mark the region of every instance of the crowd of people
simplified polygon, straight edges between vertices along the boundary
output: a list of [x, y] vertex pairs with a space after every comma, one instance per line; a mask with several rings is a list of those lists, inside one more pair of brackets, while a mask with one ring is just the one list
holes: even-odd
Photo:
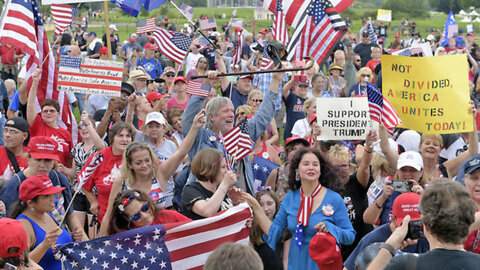
[[[480, 157], [477, 128], [477, 107], [480, 102], [480, 47], [475, 33], [460, 31], [447, 40], [434, 29], [424, 40], [413, 24], [403, 24], [400, 33], [392, 33], [387, 23], [373, 23], [378, 35], [377, 43], [373, 42], [366, 23], [358, 34], [348, 31], [329, 58], [306, 71], [295, 73], [279, 72], [229, 77], [217, 75], [231, 71], [254, 71], [261, 68], [265, 42], [273, 42], [272, 29], [262, 29], [257, 33], [246, 33], [239, 63], [233, 64], [232, 28], [227, 27], [211, 32], [209, 45], [201, 42], [195, 27], [177, 28], [194, 38], [183, 65], [176, 64], [162, 55], [150, 34], [130, 34], [124, 42], [118, 40], [116, 25], [109, 25], [110, 33], [101, 37], [80, 24], [73, 25], [72, 32], [60, 36], [54, 50], [58, 62], [63, 55], [108, 60], [107, 37], [111, 41], [113, 61], [124, 61], [123, 80], [119, 98], [95, 94], [67, 93], [72, 110], [78, 107], [81, 114], [78, 124], [79, 142], [74, 142], [72, 133], [58, 125], [60, 106], [57, 100], [45, 99], [37, 111], [36, 98], [42, 70], [34, 71], [28, 84], [23, 52], [2, 44], [2, 64], [5, 56], [17, 72], [2, 71], [0, 111], [0, 215], [0, 230], [12, 232], [6, 237], [0, 237], [0, 269], [9, 264], [30, 269], [62, 269], [51, 248], [58, 244], [92, 239], [146, 226], [204, 219], [243, 202], [247, 202], [253, 213], [250, 229], [250, 247], [223, 244], [206, 263], [205, 269], [217, 269], [230, 260], [222, 261], [221, 257], [250, 258], [243, 266], [249, 269], [431, 269], [475, 269], [480, 262], [480, 202]], [[381, 92], [382, 82], [381, 55], [417, 46], [427, 42], [435, 56], [466, 53], [469, 65], [470, 107], [457, 108], [471, 113], [474, 131], [462, 134], [421, 134], [415, 131], [397, 128], [392, 137], [382, 125], [378, 131], [370, 130], [362, 141], [317, 140], [323, 129], [316, 116], [316, 99], [366, 96], [367, 83], [374, 83]], [[249, 154], [238, 160], [225, 148], [223, 135], [239, 124], [254, 143]], [[258, 159], [274, 164], [266, 179], [258, 179]], [[203, 96], [186, 93], [189, 81], [199, 82], [208, 95]], [[386, 36], [394, 34], [393, 42], [386, 46]], [[167, 29], [169, 21], [158, 22]], [[193, 80], [194, 75], [206, 75]]]

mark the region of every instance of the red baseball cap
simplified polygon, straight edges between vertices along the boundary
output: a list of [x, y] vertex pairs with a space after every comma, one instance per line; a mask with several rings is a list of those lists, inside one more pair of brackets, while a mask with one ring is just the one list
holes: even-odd
[[[0, 231], [9, 233], [3, 233], [0, 239], [0, 257], [4, 258], [15, 257], [20, 257], [24, 259], [21, 255], [26, 249], [28, 244], [28, 239], [27, 234], [25, 230], [20, 221], [8, 218], [0, 218]], [[7, 251], [11, 248], [18, 248], [17, 252], [11, 253]]]
[[49, 195], [58, 193], [64, 190], [66, 187], [54, 187], [50, 178], [46, 175], [36, 175], [28, 178], [20, 184], [19, 193], [19, 199], [24, 202], [26, 202], [40, 195]]
[[309, 124], [312, 124], [312, 122], [317, 120], [317, 118], [316, 114], [315, 114], [311, 115], [311, 116], [309, 120]]
[[108, 54], [108, 48], [104, 46], [100, 48], [99, 53], [100, 54]]
[[154, 44], [150, 43], [146, 43], [144, 47], [144, 49], [147, 49], [156, 50], [156, 46]]
[[318, 265], [319, 269], [340, 270], [343, 268], [343, 263], [340, 249], [334, 236], [329, 233], [321, 232], [319, 231], [311, 240], [309, 246], [309, 252], [310, 256]]
[[185, 77], [181, 76], [177, 76], [174, 81], [174, 84], [179, 81], [181, 81], [185, 83], [187, 83], [187, 81]]
[[258, 32], [262, 34], [267, 34], [267, 30], [266, 29], [262, 29]]
[[299, 141], [303, 143], [306, 147], [309, 147], [310, 146], [308, 141], [305, 139], [301, 137], [297, 136], [294, 136], [287, 138], [285, 142], [285, 146], [286, 146], [291, 143], [295, 141]]
[[42, 136], [38, 136], [31, 138], [27, 149], [31, 156], [36, 159], [44, 159], [59, 160], [57, 148], [58, 148], [58, 143], [50, 137]]
[[411, 221], [416, 220], [420, 220], [421, 218], [420, 213], [418, 209], [418, 205], [421, 197], [418, 193], [408, 192], [402, 194], [395, 198], [392, 209], [392, 214], [396, 219], [399, 227], [403, 220], [406, 215], [410, 215]]
[[150, 92], [150, 93], [146, 95], [146, 99], [147, 99], [149, 103], [151, 103], [156, 100], [160, 99], [164, 96], [163, 95], [156, 91], [154, 91]]

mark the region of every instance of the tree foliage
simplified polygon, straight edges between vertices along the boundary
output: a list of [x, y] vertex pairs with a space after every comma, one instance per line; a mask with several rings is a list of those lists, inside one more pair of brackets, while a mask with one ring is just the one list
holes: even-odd
[[[429, 0], [431, 6], [433, 10], [441, 12], [447, 14], [452, 10], [454, 14], [456, 14], [462, 9], [461, 0]], [[473, 2], [477, 1], [478, 0], [473, 0]]]
[[480, 8], [480, 2], [477, 0], [461, 0], [461, 6], [462, 6], [464, 10], [467, 10], [471, 7]]
[[[426, 1], [424, 0], [401, 0], [403, 1], [395, 0], [386, 0], [383, 4], [382, 8], [389, 9], [393, 11], [402, 13], [407, 14], [413, 17], [422, 17], [426, 15], [427, 9]], [[442, 1], [444, 0], [440, 0], [438, 1]]]

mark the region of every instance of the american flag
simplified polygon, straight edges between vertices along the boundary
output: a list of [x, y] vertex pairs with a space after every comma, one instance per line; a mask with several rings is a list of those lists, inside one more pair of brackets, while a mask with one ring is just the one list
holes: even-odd
[[274, 64], [273, 61], [268, 54], [267, 49], [269, 43], [268, 41], [264, 41], [263, 46], [264, 49], [263, 52], [262, 60], [260, 64], [260, 70], [268, 70], [272, 68], [273, 68]]
[[254, 143], [250, 137], [248, 127], [248, 119], [245, 119], [226, 133], [225, 132], [224, 137], [225, 147], [228, 153], [233, 156], [235, 160], [241, 160], [246, 156], [252, 151], [252, 147]]
[[142, 34], [155, 31], [154, 30], [155, 24], [155, 18], [151, 18], [147, 19], [139, 20], [137, 22], [137, 29], [136, 33], [138, 34]]
[[39, 86], [38, 84], [36, 107], [37, 111], [40, 112], [40, 105], [45, 98], [50, 98], [58, 101], [60, 105], [60, 115], [58, 123], [59, 126], [68, 130], [72, 134], [73, 144], [77, 143], [78, 134], [75, 119], [71, 110], [65, 92], [57, 90], [57, 70], [55, 66], [55, 61], [49, 44], [47, 35], [41, 17], [36, 0], [13, 0], [6, 7], [3, 30], [0, 30], [0, 43], [9, 44], [24, 51], [28, 58], [26, 66], [28, 85], [29, 90], [33, 82], [31, 76], [36, 69], [42, 70]]
[[311, 56], [319, 64], [329, 55], [337, 43], [345, 33], [347, 26], [335, 9], [328, 0], [315, 0], [311, 5], [306, 20], [305, 25], [302, 29], [297, 28], [295, 31], [291, 41], [287, 47], [287, 51], [289, 51], [288, 59], [294, 59], [298, 61], [307, 56]]
[[402, 122], [393, 106], [390, 103], [377, 89], [373, 84], [367, 82], [367, 95], [369, 104], [370, 118], [375, 121], [376, 121], [384, 126], [390, 134], [393, 134], [393, 129], [397, 126], [402, 124]]
[[254, 180], [255, 190], [258, 191], [259, 187], [265, 186], [267, 180], [269, 175], [274, 169], [279, 167], [279, 165], [269, 160], [262, 157], [254, 156], [254, 159], [252, 163], [253, 172]]
[[371, 23], [371, 21], [368, 22], [367, 30], [369, 34], [370, 38], [370, 40], [371, 42], [376, 44], [378, 43], [377, 39], [377, 35], [376, 35]]
[[[312, 0], [283, 0], [283, 8], [285, 16], [285, 20], [288, 25], [295, 29], [299, 27], [308, 8]], [[338, 12], [341, 12], [349, 6], [355, 1], [353, 0], [332, 0], [331, 2]], [[264, 8], [268, 9], [273, 13], [275, 13], [277, 0], [262, 0]]]
[[275, 13], [273, 28], [273, 34], [274, 40], [281, 42], [283, 44], [287, 44], [289, 40], [288, 31], [286, 24], [285, 17], [285, 15], [282, 8], [282, 0], [277, 0], [277, 3]]
[[211, 17], [203, 20], [200, 20], [200, 29], [203, 30], [207, 30], [215, 28], [217, 28], [217, 27], [216, 23], [215, 18]]
[[187, 93], [193, 95], [201, 96], [203, 97], [207, 97], [209, 93], [210, 89], [206, 89], [202, 87], [204, 85], [200, 82], [199, 82], [191, 80], [187, 82]]
[[111, 96], [120, 96], [120, 90], [122, 81], [123, 67], [123, 63], [118, 62], [83, 58], [79, 57], [61, 56], [58, 77], [58, 85], [60, 90], [88, 94], [99, 94]]
[[81, 190], [81, 188], [87, 181], [102, 162], [103, 162], [104, 158], [103, 154], [98, 152], [94, 154], [96, 156], [94, 156], [89, 164], [84, 167], [86, 168], [82, 170], [79, 174], [77, 178], [78, 186], [77, 184], [76, 191]]
[[236, 31], [237, 39], [236, 46], [233, 57], [233, 63], [231, 64], [235, 65], [239, 64], [241, 60], [242, 52], [243, 39], [243, 35], [242, 31], [238, 31], [237, 33]]
[[188, 19], [189, 20], [191, 21], [193, 18], [193, 8], [190, 6], [182, 3], [180, 6], [180, 9]]
[[243, 28], [243, 20], [240, 20], [235, 18], [231, 18], [229, 24], [230, 26], [235, 27]]
[[55, 30], [54, 34], [57, 35], [61, 35], [71, 23], [75, 21], [77, 12], [78, 12], [78, 7], [74, 7], [67, 5], [52, 4], [51, 6], [51, 10], [55, 26]]
[[109, 236], [82, 242], [73, 242], [59, 246], [57, 250], [61, 253], [63, 266], [68, 270], [73, 269], [157, 269], [202, 269], [209, 254], [220, 245], [227, 242], [235, 242], [248, 245], [249, 239], [249, 230], [245, 224], [252, 213], [245, 202], [235, 207], [229, 209], [209, 218], [188, 222], [174, 223], [144, 227]]
[[153, 38], [157, 46], [163, 54], [173, 61], [181, 65], [183, 61], [186, 56], [193, 39], [191, 36], [184, 35], [183, 33], [175, 32], [164, 29], [160, 27], [156, 26], [153, 32]]
[[199, 37], [197, 40], [200, 46], [200, 49], [198, 50], [202, 50], [207, 47], [208, 47], [209, 43], [210, 44], [208, 40], [206, 39], [208, 38], [203, 37]]

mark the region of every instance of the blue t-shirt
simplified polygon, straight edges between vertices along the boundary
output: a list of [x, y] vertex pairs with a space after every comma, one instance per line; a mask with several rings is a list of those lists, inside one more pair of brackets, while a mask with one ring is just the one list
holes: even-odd
[[303, 105], [306, 100], [306, 98], [302, 98], [291, 92], [290, 92], [289, 96], [285, 99], [283, 96], [283, 101], [285, 102], [286, 110], [286, 117], [287, 115], [284, 135], [284, 139], [291, 137], [291, 131], [296, 121], [305, 118], [305, 115], [303, 109]]
[[[397, 191], [394, 191], [384, 203], [383, 205], [383, 209], [381, 213], [379, 218], [380, 220], [380, 225], [382, 225], [390, 222], [391, 221], [390, 217], [392, 213], [392, 209], [394, 200], [398, 197], [401, 193]], [[377, 198], [382, 195], [383, 191], [381, 192]]]
[[[363, 237], [360, 241], [357, 246], [344, 263], [344, 267], [345, 267], [349, 270], [355, 270], [355, 260], [360, 253], [369, 245], [376, 242], [385, 242], [392, 233], [389, 227], [390, 223], [386, 223], [372, 231]], [[419, 253], [419, 254], [427, 252], [430, 249], [428, 241], [424, 238], [418, 240], [417, 244], [411, 246], [407, 246], [402, 252], [413, 253]], [[399, 253], [395, 254], [398, 255]]]
[[160, 61], [153, 57], [149, 60], [144, 57], [137, 59], [137, 66], [142, 66], [152, 79], [158, 78], [162, 73], [163, 75], [163, 69], [161, 64]]
[[17, 111], [18, 111], [20, 107], [19, 98], [19, 93], [16, 89], [14, 95], [10, 101], [9, 107], [8, 109], [16, 112]]
[[[235, 112], [238, 107], [247, 103], [248, 95], [249, 94], [245, 95], [241, 94], [236, 87], [232, 86], [232, 85], [231, 81], [229, 85], [226, 89], [222, 89], [222, 95], [225, 97], [230, 98], [234, 106], [234, 110]], [[231, 98], [230, 95], [230, 91], [231, 93]]]

